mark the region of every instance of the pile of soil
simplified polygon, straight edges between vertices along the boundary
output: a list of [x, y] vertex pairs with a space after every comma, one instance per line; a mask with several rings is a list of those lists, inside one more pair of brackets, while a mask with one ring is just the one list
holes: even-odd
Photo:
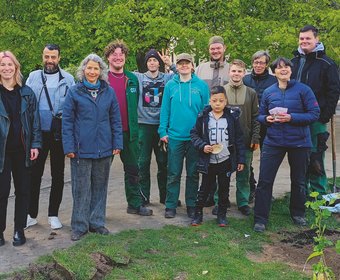
[[[314, 230], [307, 230], [296, 232], [280, 231], [271, 236], [273, 243], [269, 245], [265, 245], [261, 255], [249, 255], [249, 258], [253, 261], [262, 262], [279, 261], [287, 264], [296, 270], [301, 271], [305, 270], [308, 275], [312, 275], [312, 264], [317, 263], [319, 259], [317, 257], [309, 261], [307, 265], [305, 266], [306, 261], [308, 257], [313, 251], [315, 232]], [[335, 275], [336, 279], [340, 279], [340, 256], [336, 252], [334, 247], [330, 247], [325, 249], [324, 253], [327, 265], [331, 268]], [[337, 240], [340, 240], [340, 231], [326, 229], [324, 234], [326, 238], [330, 240], [335, 244]]]

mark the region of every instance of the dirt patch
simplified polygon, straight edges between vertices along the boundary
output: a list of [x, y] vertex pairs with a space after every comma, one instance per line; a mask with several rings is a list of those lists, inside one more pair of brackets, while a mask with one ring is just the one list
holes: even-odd
[[[264, 245], [262, 254], [249, 254], [248, 256], [252, 261], [259, 262], [267, 262], [276, 261], [285, 263], [297, 271], [303, 271], [306, 260], [313, 251], [313, 247], [315, 231], [311, 230], [305, 230], [307, 231], [295, 232], [281, 231], [271, 236], [273, 243], [269, 245]], [[339, 254], [336, 253], [335, 248], [325, 248], [325, 256], [327, 265], [332, 269], [337, 279], [340, 279], [340, 260]], [[331, 241], [335, 242], [340, 239], [340, 231], [330, 230], [325, 230], [325, 236]], [[312, 264], [316, 263], [319, 259], [315, 258], [310, 261], [306, 266], [305, 271], [308, 275], [312, 275]]]

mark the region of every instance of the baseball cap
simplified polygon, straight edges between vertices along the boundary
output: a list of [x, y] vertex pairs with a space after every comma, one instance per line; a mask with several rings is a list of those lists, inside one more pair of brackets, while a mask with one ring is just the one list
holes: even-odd
[[183, 60], [189, 61], [189, 62], [193, 63], [193, 59], [191, 55], [187, 53], [182, 53], [178, 55], [176, 60], [176, 64]]

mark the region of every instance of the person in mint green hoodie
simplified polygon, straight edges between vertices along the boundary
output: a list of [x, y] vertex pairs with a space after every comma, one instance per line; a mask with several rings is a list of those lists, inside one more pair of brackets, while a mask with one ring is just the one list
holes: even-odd
[[160, 116], [160, 125], [158, 131], [161, 141], [168, 143], [168, 165], [167, 188], [165, 207], [165, 218], [174, 218], [176, 215], [176, 211], [180, 190], [180, 182], [183, 166], [184, 156], [186, 159], [186, 183], [185, 198], [187, 209], [187, 213], [190, 218], [193, 218], [195, 211], [195, 202], [198, 188], [199, 178], [196, 166], [198, 158], [198, 153], [192, 145], [190, 135], [190, 131], [194, 126], [198, 115], [209, 102], [209, 88], [207, 83], [197, 77], [194, 73], [193, 59], [190, 54], [183, 53], [177, 56], [176, 64], [176, 68], [178, 72], [171, 81], [166, 84], [163, 97]]

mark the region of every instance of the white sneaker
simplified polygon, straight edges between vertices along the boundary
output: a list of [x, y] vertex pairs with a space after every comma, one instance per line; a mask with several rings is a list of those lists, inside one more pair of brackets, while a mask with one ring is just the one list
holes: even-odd
[[38, 223], [36, 218], [31, 218], [31, 217], [28, 213], [27, 218], [27, 220], [25, 229], [26, 229], [31, 226], [36, 225]]
[[48, 217], [48, 224], [51, 225], [51, 229], [58, 229], [62, 228], [62, 225], [58, 217], [56, 216], [50, 216], [52, 217]]

